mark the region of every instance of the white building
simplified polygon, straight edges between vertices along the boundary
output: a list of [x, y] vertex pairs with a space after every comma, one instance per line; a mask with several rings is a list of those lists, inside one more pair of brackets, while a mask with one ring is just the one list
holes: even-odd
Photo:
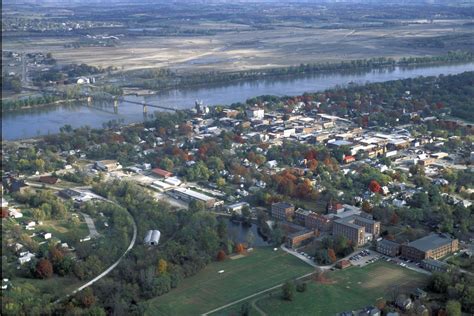
[[23, 216], [23, 215], [19, 210], [15, 209], [10, 209], [9, 214], [10, 217], [18, 219], [16, 218], [22, 218]]
[[19, 263], [22, 265], [27, 262], [31, 261], [31, 259], [35, 257], [35, 255], [29, 252], [28, 252], [22, 256], [18, 258]]
[[161, 234], [160, 231], [156, 230], [149, 230], [146, 235], [144, 239], [144, 244], [149, 245], [158, 245]]
[[275, 168], [278, 164], [276, 160], [270, 160], [272, 161], [267, 161], [266, 164], [267, 167], [270, 168]]
[[251, 108], [250, 108], [245, 111], [248, 118], [255, 119], [263, 119], [264, 117], [264, 109], [255, 107]]

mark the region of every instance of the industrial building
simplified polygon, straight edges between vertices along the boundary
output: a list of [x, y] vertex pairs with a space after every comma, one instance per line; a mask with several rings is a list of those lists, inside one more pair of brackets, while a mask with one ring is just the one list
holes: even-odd
[[172, 190], [171, 191], [172, 195], [187, 202], [193, 201], [194, 200], [198, 201], [203, 202], [206, 206], [211, 208], [216, 206], [221, 201], [218, 201], [214, 198], [193, 190], [185, 188], [176, 188]]

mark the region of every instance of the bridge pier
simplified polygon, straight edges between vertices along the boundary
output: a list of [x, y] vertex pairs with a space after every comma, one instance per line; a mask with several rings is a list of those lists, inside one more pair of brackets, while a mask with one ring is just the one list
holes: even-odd
[[147, 112], [147, 106], [145, 102], [145, 101], [142, 102], [143, 108], [143, 114], [146, 114]]

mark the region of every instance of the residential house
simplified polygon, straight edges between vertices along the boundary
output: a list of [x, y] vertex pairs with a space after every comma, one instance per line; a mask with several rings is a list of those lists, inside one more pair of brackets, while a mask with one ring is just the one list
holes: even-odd
[[246, 109], [245, 112], [248, 118], [251, 119], [263, 119], [265, 114], [265, 112], [263, 108], [253, 107], [252, 108]]
[[39, 178], [39, 182], [47, 184], [53, 185], [57, 183], [59, 179], [57, 177], [51, 176], [42, 176]]

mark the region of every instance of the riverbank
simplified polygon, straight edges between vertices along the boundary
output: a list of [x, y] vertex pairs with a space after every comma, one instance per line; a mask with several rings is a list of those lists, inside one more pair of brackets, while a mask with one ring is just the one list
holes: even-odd
[[[474, 71], [474, 62], [466, 64], [429, 67], [418, 67], [414, 69], [403, 69], [397, 66], [393, 69], [375, 70], [361, 74], [354, 73], [295, 76], [286, 79], [274, 80], [259, 80], [234, 84], [211, 86], [201, 88], [177, 89], [145, 97], [138, 97], [130, 96], [126, 99], [139, 103], [145, 101], [151, 104], [162, 105], [180, 110], [193, 108], [195, 100], [201, 100], [208, 105], [229, 105], [240, 102], [244, 102], [248, 99], [263, 95], [285, 96], [301, 95], [307, 92], [314, 92], [323, 91], [327, 89], [349, 85], [350, 83], [363, 84], [370, 82], [381, 82], [425, 76], [453, 75], [468, 71]], [[144, 114], [142, 106], [129, 103], [125, 100], [120, 100], [117, 109], [112, 102], [95, 102], [89, 107], [85, 102], [71, 103], [66, 106], [53, 106], [27, 110], [4, 112], [2, 117], [3, 139], [11, 140], [33, 138], [39, 136], [58, 133], [60, 128], [65, 125], [70, 125], [74, 128], [88, 125], [92, 128], [103, 128], [103, 124], [110, 121], [120, 121], [123, 125], [140, 122], [153, 118], [152, 113]]]

